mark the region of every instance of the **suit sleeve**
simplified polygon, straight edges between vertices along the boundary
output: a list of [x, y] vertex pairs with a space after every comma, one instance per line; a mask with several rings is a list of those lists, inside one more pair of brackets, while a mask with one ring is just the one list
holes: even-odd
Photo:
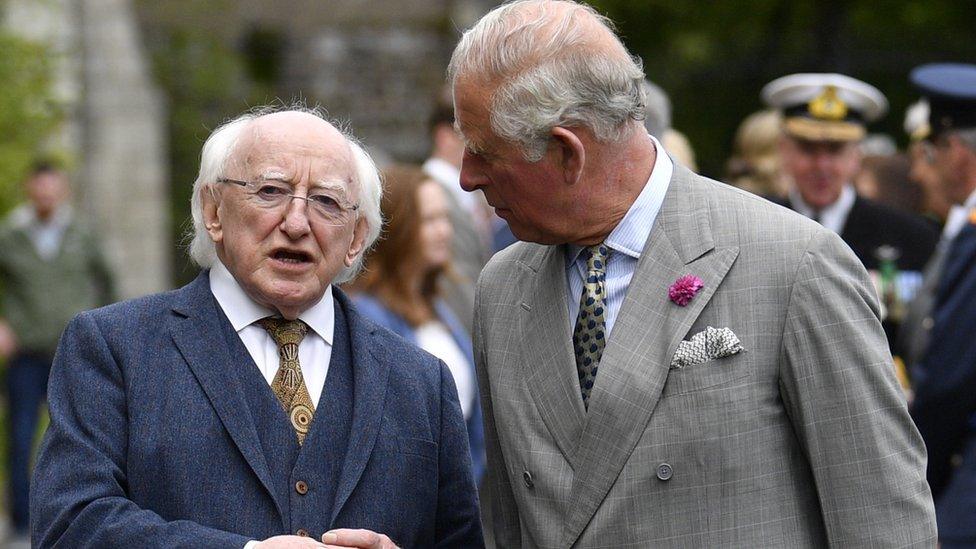
[[821, 230], [812, 237], [811, 244], [796, 273], [785, 320], [780, 376], [781, 394], [796, 434], [812, 471], [830, 546], [853, 547], [933, 546], [937, 534], [931, 494], [925, 479], [925, 448], [909, 416], [904, 398], [895, 378], [892, 361], [878, 316], [877, 298], [863, 267], [836, 234]]
[[477, 490], [474, 484], [465, 425], [452, 374], [444, 362], [437, 360], [440, 371], [440, 400], [441, 404], [439, 458], [439, 474], [436, 531], [436, 547], [444, 548], [467, 547], [476, 548], [484, 546], [481, 524], [479, 518]]
[[486, 540], [491, 547], [516, 548], [521, 547], [521, 530], [517, 504], [509, 482], [505, 460], [500, 447], [493, 411], [492, 397], [485, 350], [487, 343], [482, 317], [484, 312], [481, 302], [483, 290], [480, 282], [476, 299], [474, 325], [474, 351], [483, 418], [485, 448], [487, 463], [487, 469], [482, 486], [482, 520], [486, 530]]
[[127, 407], [124, 373], [115, 359], [91, 313], [83, 313], [70, 322], [62, 337], [51, 372], [49, 387], [50, 421], [33, 473], [31, 500], [31, 536], [34, 547], [43, 548], [186, 547], [243, 548], [250, 538], [209, 528], [190, 521], [169, 521], [129, 500], [126, 462], [128, 434]]

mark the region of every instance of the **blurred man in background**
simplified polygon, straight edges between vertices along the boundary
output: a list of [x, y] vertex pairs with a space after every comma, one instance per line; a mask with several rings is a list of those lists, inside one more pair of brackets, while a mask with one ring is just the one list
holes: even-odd
[[783, 112], [783, 129], [779, 147], [784, 169], [793, 183], [786, 205], [841, 235], [868, 270], [878, 269], [883, 259], [882, 246], [893, 248], [899, 270], [921, 271], [933, 250], [938, 235], [918, 218], [857, 196], [852, 181], [860, 171], [862, 159], [858, 144], [866, 135], [866, 124], [880, 118], [887, 109], [887, 101], [877, 89], [861, 81], [840, 74], [793, 74], [770, 82], [762, 91], [763, 101]]
[[939, 169], [935, 162], [934, 148], [931, 141], [930, 107], [927, 99], [921, 99], [908, 108], [905, 119], [905, 129], [911, 140], [909, 147], [911, 166], [910, 175], [923, 189], [928, 217], [941, 227], [941, 234], [936, 249], [925, 268], [922, 284], [909, 304], [898, 334], [896, 351], [909, 369], [915, 368], [921, 361], [927, 348], [934, 322], [932, 315], [942, 270], [952, 240], [967, 223], [968, 213], [961, 204], [955, 204], [948, 196], [939, 174]]
[[54, 352], [62, 331], [72, 316], [81, 311], [109, 303], [114, 299], [113, 277], [94, 234], [75, 217], [68, 203], [70, 193], [66, 175], [52, 164], [42, 162], [35, 165], [26, 180], [26, 194], [29, 201], [12, 212], [0, 228], [0, 355], [7, 358], [6, 386], [9, 411], [9, 466], [12, 524], [15, 536], [26, 537], [29, 521], [28, 505], [31, 454]]
[[946, 196], [953, 204], [961, 205], [966, 213], [962, 225], [948, 241], [940, 267], [932, 274], [938, 278], [931, 316], [931, 337], [918, 364], [912, 368], [915, 394], [912, 415], [928, 448], [928, 478], [935, 500], [941, 548], [948, 549], [976, 546], [976, 65], [937, 64], [918, 67], [910, 76], [930, 104], [929, 129], [926, 145]]
[[443, 283], [445, 301], [470, 335], [472, 327], [475, 283], [483, 267], [491, 255], [494, 229], [493, 220], [505, 225], [491, 213], [481, 193], [465, 193], [458, 184], [463, 150], [463, 144], [454, 127], [454, 113], [449, 90], [438, 95], [429, 120], [429, 130], [432, 147], [430, 156], [423, 164], [422, 169], [445, 190], [448, 201], [448, 209], [453, 230], [452, 244], [453, 272], [444, 278]]
[[921, 282], [921, 273], [934, 249], [938, 238], [937, 231], [920, 217], [858, 196], [853, 185], [854, 178], [861, 170], [862, 154], [858, 145], [866, 135], [866, 124], [880, 118], [887, 109], [887, 101], [880, 91], [866, 83], [840, 74], [809, 73], [788, 75], [770, 82], [760, 92], [764, 101], [782, 112], [783, 122], [779, 148], [783, 169], [794, 185], [784, 204], [840, 235], [867, 269], [871, 271], [884, 306], [885, 329], [891, 344], [908, 302]]

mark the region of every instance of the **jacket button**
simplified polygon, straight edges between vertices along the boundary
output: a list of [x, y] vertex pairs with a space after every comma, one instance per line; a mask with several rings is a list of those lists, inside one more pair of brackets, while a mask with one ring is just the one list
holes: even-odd
[[303, 537], [307, 537], [309, 536], [309, 532], [307, 530], [303, 529], [299, 529], [296, 533], [297, 536]]
[[933, 317], [929, 316], [925, 318], [924, 318], [922, 322], [922, 328], [925, 330], [930, 330], [932, 329], [934, 325], [934, 321]]
[[531, 474], [528, 470], [524, 470], [522, 475], [525, 486], [530, 489], [534, 487], [534, 482]]
[[673, 470], [671, 466], [666, 463], [661, 463], [657, 468], [656, 475], [659, 480], [666, 481], [670, 479], [673, 474]]
[[308, 491], [308, 486], [306, 482], [302, 481], [298, 481], [295, 485], [295, 489], [297, 493], [301, 495], [305, 495]]

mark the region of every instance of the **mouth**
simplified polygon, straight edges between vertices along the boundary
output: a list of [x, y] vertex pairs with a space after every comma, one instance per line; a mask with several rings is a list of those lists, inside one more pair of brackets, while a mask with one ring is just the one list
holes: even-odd
[[304, 265], [312, 262], [312, 258], [310, 254], [301, 251], [282, 249], [277, 249], [271, 254], [271, 258], [276, 261], [290, 265]]

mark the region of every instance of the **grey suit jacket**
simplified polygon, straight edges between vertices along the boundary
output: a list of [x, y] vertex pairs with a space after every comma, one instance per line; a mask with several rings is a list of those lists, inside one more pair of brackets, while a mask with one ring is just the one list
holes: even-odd
[[[474, 334], [489, 464], [483, 518], [499, 547], [872, 547], [933, 546], [936, 535], [933, 505], [925, 476], [925, 451], [895, 379], [873, 289], [862, 266], [839, 237], [815, 223], [757, 197], [704, 178], [678, 165], [604, 352], [588, 412], [584, 411], [577, 380], [567, 308], [563, 248], [520, 243], [494, 256], [479, 280]], [[678, 369], [669, 368], [678, 344], [709, 326], [731, 328], [745, 349], [736, 355]], [[705, 286], [685, 308], [668, 301], [668, 286], [686, 273], [701, 277]]]

